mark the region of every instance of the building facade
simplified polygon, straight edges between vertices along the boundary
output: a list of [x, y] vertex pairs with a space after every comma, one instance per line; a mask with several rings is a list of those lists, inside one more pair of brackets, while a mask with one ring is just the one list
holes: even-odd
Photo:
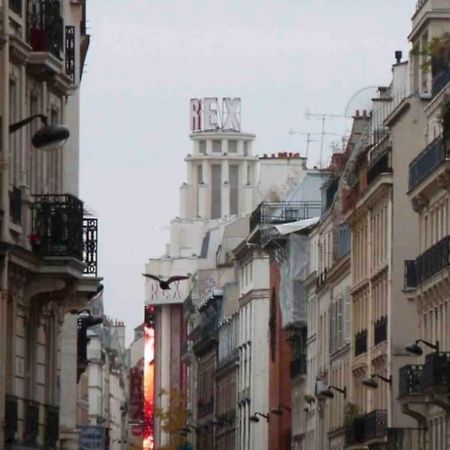
[[[77, 397], [77, 319], [69, 311], [86, 307], [88, 300], [96, 294], [99, 287], [96, 264], [96, 219], [84, 217], [83, 202], [78, 198], [79, 180], [79, 89], [89, 42], [86, 26], [85, 1], [2, 1], [1, 94], [2, 119], [1, 220], [1, 290], [0, 327], [1, 333], [0, 364], [0, 423], [0, 447], [12, 449], [25, 445], [32, 448], [78, 448]], [[64, 123], [71, 134], [64, 146], [68, 133], [57, 126], [57, 133], [50, 136], [48, 124]], [[57, 138], [60, 143], [47, 151], [42, 149], [45, 140]]]

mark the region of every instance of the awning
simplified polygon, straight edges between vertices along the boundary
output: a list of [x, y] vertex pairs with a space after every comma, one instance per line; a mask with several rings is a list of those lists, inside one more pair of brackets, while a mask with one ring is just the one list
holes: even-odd
[[312, 217], [314, 218], [305, 219], [297, 221], [273, 226], [280, 235], [286, 235], [291, 233], [300, 231], [314, 225], [318, 223], [321, 217]]

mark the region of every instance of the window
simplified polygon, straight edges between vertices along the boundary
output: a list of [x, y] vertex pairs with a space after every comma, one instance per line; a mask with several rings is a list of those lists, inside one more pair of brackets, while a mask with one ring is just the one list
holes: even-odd
[[231, 153], [237, 153], [237, 140], [228, 140], [228, 152]]
[[220, 140], [213, 140], [212, 143], [212, 152], [215, 153], [221, 153], [222, 151], [222, 141]]
[[198, 144], [199, 144], [199, 153], [202, 154], [206, 154], [206, 147], [207, 141], [205, 140], [200, 140]]
[[243, 152], [244, 156], [248, 156], [248, 143], [249, 142], [245, 141], [243, 143]]

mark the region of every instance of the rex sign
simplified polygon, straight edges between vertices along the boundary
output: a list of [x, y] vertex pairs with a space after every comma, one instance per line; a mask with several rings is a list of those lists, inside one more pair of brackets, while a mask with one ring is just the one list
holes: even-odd
[[240, 131], [241, 127], [240, 121], [241, 111], [241, 99], [237, 98], [223, 97], [221, 106], [217, 97], [207, 97], [202, 99], [194, 98], [190, 100], [190, 127], [192, 132], [203, 131], [212, 131], [216, 130], [231, 131]]

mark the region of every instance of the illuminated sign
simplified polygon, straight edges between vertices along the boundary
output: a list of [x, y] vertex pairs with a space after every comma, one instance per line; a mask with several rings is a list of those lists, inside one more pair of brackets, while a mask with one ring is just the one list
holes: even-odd
[[222, 99], [222, 108], [219, 107], [219, 100], [215, 97], [209, 97], [201, 99], [195, 98], [190, 100], [190, 123], [191, 131], [208, 131], [219, 130], [240, 131], [241, 127], [240, 121], [241, 111], [241, 99], [226, 97]]
[[155, 311], [153, 306], [149, 305], [145, 307], [144, 336], [144, 387], [143, 430], [143, 450], [154, 450], [154, 418], [155, 380], [155, 339], [154, 316]]
[[147, 284], [146, 295], [147, 293], [146, 304], [151, 304], [155, 305], [160, 304], [168, 304], [183, 303], [187, 297], [189, 293], [189, 289], [190, 283], [186, 280], [176, 281], [170, 284], [170, 289], [161, 289], [158, 282], [148, 279], [146, 281]]

